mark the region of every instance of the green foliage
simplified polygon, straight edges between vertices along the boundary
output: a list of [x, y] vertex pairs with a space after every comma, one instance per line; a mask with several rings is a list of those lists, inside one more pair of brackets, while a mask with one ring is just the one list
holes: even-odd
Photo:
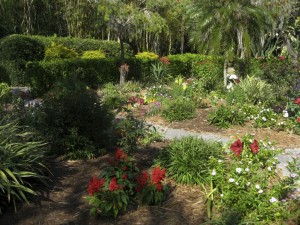
[[210, 173], [209, 166], [210, 166], [208, 162], [211, 157], [218, 158], [222, 159], [222, 146], [220, 143], [207, 141], [194, 137], [191, 136], [173, 140], [170, 144], [161, 154], [157, 162], [167, 169], [168, 175], [174, 179], [178, 182], [185, 184], [199, 184], [206, 183]]
[[266, 127], [272, 128], [272, 127], [276, 126], [276, 124], [278, 116], [273, 110], [269, 108], [265, 108], [263, 107], [260, 111], [254, 118], [254, 126], [259, 128]]
[[168, 72], [169, 72], [171, 76], [176, 77], [180, 75], [185, 77], [186, 78], [190, 77], [193, 73], [192, 74], [192, 69], [193, 63], [198, 61], [205, 57], [205, 56], [197, 54], [187, 53], [186, 54], [168, 55], [168, 60], [169, 58], [170, 64], [168, 65], [169, 69]]
[[90, 158], [95, 155], [99, 154], [98, 149], [108, 144], [108, 131], [111, 125], [112, 116], [108, 111], [101, 103], [99, 98], [91, 91], [76, 87], [76, 83], [68, 87], [64, 86], [59, 86], [44, 96], [43, 102], [42, 106], [30, 109], [34, 112], [28, 114], [27, 123], [32, 125], [44, 135], [49, 140], [51, 147], [51, 153], [58, 155], [64, 154], [72, 158]]
[[8, 84], [4, 83], [0, 83], [0, 112], [2, 108], [2, 104], [6, 103], [9, 96], [10, 96], [11, 90]]
[[159, 57], [158, 55], [152, 52], [140, 52], [136, 54], [135, 57], [136, 58], [141, 61], [144, 62], [154, 61], [158, 59]]
[[156, 63], [151, 64], [151, 72], [153, 77], [154, 78], [149, 80], [154, 80], [155, 83], [159, 84], [163, 84], [167, 77], [167, 66], [160, 62], [156, 62]]
[[29, 37], [20, 35], [11, 35], [0, 40], [0, 66], [1, 64], [3, 74], [1, 74], [2, 79], [4, 78], [10, 82], [14, 85], [24, 85], [28, 83], [24, 73], [25, 69], [25, 66], [28, 61], [36, 61], [40, 60], [44, 58], [44, 47], [42, 43]]
[[104, 52], [103, 52], [99, 50], [92, 50], [88, 51], [85, 51], [82, 53], [82, 57], [80, 58], [85, 59], [99, 59], [104, 58], [106, 57]]
[[123, 92], [119, 86], [111, 83], [108, 83], [104, 85], [104, 86], [101, 90], [102, 95], [103, 93], [103, 102], [106, 106], [107, 108], [112, 109], [119, 109], [126, 104], [129, 98], [129, 95]]
[[162, 115], [166, 120], [171, 121], [179, 121], [191, 119], [196, 117], [196, 108], [195, 103], [187, 98], [180, 97], [182, 98], [179, 98], [169, 101], [165, 107], [162, 112]]
[[118, 149], [113, 159], [107, 159], [108, 165], [104, 168], [100, 176], [100, 180], [93, 176], [93, 180], [89, 182], [89, 186], [88, 191], [89, 195], [87, 199], [92, 207], [90, 211], [93, 215], [107, 216], [116, 218], [120, 214], [126, 212], [127, 206], [138, 201], [141, 204], [152, 205], [161, 204], [165, 197], [166, 187], [162, 183], [165, 177], [166, 170], [159, 167], [153, 169], [150, 176], [146, 171], [140, 172], [134, 161], [134, 158], [130, 157], [120, 149]]
[[106, 83], [111, 82], [117, 82], [119, 78], [118, 78], [117, 74], [119, 74], [118, 67], [117, 65], [118, 61], [114, 59], [80, 59], [72, 60], [64, 60], [41, 62], [36, 62], [28, 63], [26, 67], [26, 73], [29, 78], [31, 87], [32, 87], [34, 92], [39, 96], [45, 93], [52, 88], [55, 83], [64, 79], [72, 76], [76, 76], [80, 80], [90, 87], [94, 88]]
[[159, 56], [157, 54], [150, 52], [140, 52], [142, 53], [138, 53], [135, 55], [135, 59], [137, 63], [139, 66], [142, 80], [145, 81], [149, 81], [153, 80], [152, 77], [152, 64], [159, 61], [158, 60]]
[[0, 140], [1, 144], [0, 149], [0, 202], [1, 200], [0, 215], [2, 208], [8, 204], [13, 203], [16, 210], [16, 203], [20, 201], [23, 202], [28, 202], [28, 195], [36, 195], [35, 187], [33, 185], [34, 183], [45, 182], [45, 176], [43, 172], [45, 172], [44, 159], [44, 150], [45, 144], [37, 141], [33, 141], [34, 133], [27, 132], [24, 128], [18, 126], [16, 121], [7, 122], [3, 118], [0, 122]]
[[[239, 224], [243, 224], [251, 221], [255, 221], [260, 224], [278, 224], [275, 222], [287, 218], [288, 200], [288, 195], [292, 190], [294, 181], [289, 178], [285, 180], [280, 178], [276, 171], [276, 165], [279, 163], [275, 156], [281, 151], [274, 150], [274, 146], [270, 143], [266, 141], [261, 141], [254, 140], [252, 135], [247, 135], [230, 145], [231, 150], [229, 154], [223, 154], [224, 158], [228, 158], [231, 160], [220, 160], [219, 157], [211, 157], [208, 162], [211, 171], [210, 176], [212, 187], [215, 191], [213, 200], [214, 208], [221, 212], [227, 212], [229, 208], [231, 212], [237, 212], [240, 218]], [[237, 142], [241, 143], [238, 148]], [[286, 201], [280, 201], [284, 199]]]
[[246, 114], [238, 107], [233, 107], [221, 105], [220, 107], [213, 111], [209, 114], [208, 121], [210, 124], [214, 124], [219, 127], [222, 128], [228, 128], [232, 125], [243, 125], [245, 122], [246, 118]]
[[45, 54], [45, 58], [44, 58], [46, 61], [60, 59], [74, 59], [78, 58], [78, 54], [72, 49], [70, 49], [66, 47], [61, 44], [57, 44], [53, 42], [50, 46], [46, 48]]
[[[88, 39], [69, 37], [58, 37], [54, 36], [50, 37], [40, 36], [30, 36], [34, 39], [41, 41], [47, 47], [51, 46], [52, 42], [65, 46], [70, 49], [72, 49], [80, 54], [81, 54], [85, 51], [89, 51], [93, 50], [97, 51], [99, 50], [105, 53], [106, 57], [119, 57], [120, 55], [120, 43], [116, 41], [97, 40], [95, 39]], [[125, 51], [125, 56], [128, 57], [134, 56], [133, 55], [132, 51], [129, 45], [125, 43], [124, 45]]]
[[0, 82], [8, 83], [9, 84], [11, 83], [10, 79], [10, 75], [7, 69], [3, 64], [4, 63], [0, 61]]

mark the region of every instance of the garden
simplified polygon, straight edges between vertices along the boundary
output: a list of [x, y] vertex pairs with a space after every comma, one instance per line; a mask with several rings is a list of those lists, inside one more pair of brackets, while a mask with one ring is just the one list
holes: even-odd
[[[231, 225], [254, 224], [295, 225], [300, 223], [300, 62], [298, 57], [300, 42], [299, 9], [284, 8], [283, 17], [267, 12], [298, 4], [292, 1], [287, 3], [278, 1], [276, 6], [245, 1], [229, 0], [223, 1], [227, 7], [220, 6], [218, 0], [200, 4], [193, 0], [179, 1], [105, 1], [86, 4], [63, 1], [41, 1], [39, 6], [35, 1], [24, 0], [24, 17], [21, 24], [6, 13], [9, 23], [0, 24], [0, 224], [6, 225], [55, 224], [162, 224], [179, 225], [214, 224]], [[36, 18], [39, 8], [53, 18], [53, 25], [48, 24], [46, 17]], [[2, 13], [11, 10], [9, 3], [3, 2]], [[278, 25], [279, 19], [288, 23]], [[227, 24], [237, 24], [234, 29]], [[62, 6], [66, 11], [57, 11]]]

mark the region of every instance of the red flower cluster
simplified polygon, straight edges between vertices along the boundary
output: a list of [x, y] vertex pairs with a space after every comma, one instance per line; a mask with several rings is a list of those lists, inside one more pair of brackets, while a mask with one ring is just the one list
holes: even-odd
[[128, 101], [128, 102], [133, 104], [137, 103], [141, 105], [144, 105], [144, 99], [132, 96], [131, 96]]
[[97, 180], [96, 176], [95, 178], [94, 176], [92, 181], [89, 181], [89, 185], [88, 190], [89, 195], [92, 195], [90, 196], [94, 195], [95, 192], [99, 192], [101, 187], [105, 182], [104, 178], [103, 178], [99, 180]]
[[[240, 156], [243, 150], [243, 144], [241, 140], [239, 138], [238, 140], [231, 144], [230, 148], [234, 153], [236, 156]], [[250, 144], [250, 148], [253, 154], [258, 154], [259, 150], [259, 144], [257, 140], [254, 140], [253, 143]]]
[[283, 61], [285, 58], [285, 57], [281, 55], [280, 57], [279, 55], [279, 60]]
[[116, 161], [118, 161], [118, 162], [122, 160], [127, 160], [128, 156], [127, 154], [123, 152], [120, 148], [118, 148], [116, 154]]
[[243, 150], [243, 144], [239, 138], [238, 140], [231, 144], [230, 148], [234, 153], [236, 156], [240, 156]]
[[117, 178], [115, 177], [113, 177], [109, 185], [109, 190], [112, 191], [117, 190], [118, 189]]
[[259, 144], [257, 140], [253, 140], [255, 141], [251, 144], [250, 145], [251, 150], [253, 154], [257, 154], [259, 151]]
[[298, 117], [297, 120], [298, 123], [300, 123], [300, 117]]
[[162, 191], [162, 186], [161, 181], [165, 179], [166, 169], [160, 169], [159, 165], [158, 167], [154, 168], [151, 175], [151, 183], [156, 185], [157, 189], [157, 191]]
[[138, 186], [136, 187], [136, 191], [139, 192], [147, 185], [149, 176], [147, 172], [145, 171], [142, 172], [142, 173], [138, 175], [136, 179], [138, 183]]
[[169, 65], [170, 63], [169, 58], [165, 56], [160, 58], [160, 62], [166, 65]]
[[294, 100], [294, 103], [300, 106], [300, 97], [298, 97], [298, 98]]
[[122, 177], [122, 179], [127, 180], [128, 180], [128, 178], [127, 174], [123, 174]]

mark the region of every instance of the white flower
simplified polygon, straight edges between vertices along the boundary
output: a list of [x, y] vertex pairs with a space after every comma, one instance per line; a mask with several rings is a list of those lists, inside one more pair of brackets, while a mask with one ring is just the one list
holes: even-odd
[[221, 198], [225, 196], [223, 195], [222, 193], [220, 196]]
[[248, 167], [244, 170], [247, 172], [249, 172], [249, 168]]
[[219, 159], [218, 161], [219, 163], [223, 162], [223, 160]]
[[239, 185], [239, 183], [237, 182], [234, 183], [237, 185]]
[[265, 121], [267, 120], [266, 117], [262, 117], [262, 120]]
[[249, 182], [248, 181], [246, 185], [249, 186], [250, 186], [251, 183]]
[[216, 171], [214, 169], [211, 174], [214, 176], [216, 175]]
[[235, 180], [236, 179], [230, 178], [229, 181], [231, 183], [233, 183]]
[[241, 173], [242, 172], [242, 168], [236, 168], [236, 171], [237, 173]]
[[270, 167], [266, 168], [269, 170], [267, 171], [272, 171], [272, 168]]
[[294, 178], [298, 175], [294, 173], [290, 174], [291, 179], [292, 178]]
[[255, 185], [256, 189], [260, 189], [260, 185], [258, 184]]
[[270, 199], [270, 203], [274, 203], [278, 201], [277, 200], [275, 197], [273, 197]]
[[261, 194], [262, 192], [263, 194], [263, 190], [261, 189], [257, 192]]
[[287, 110], [283, 110], [283, 117], [288, 118], [289, 116], [288, 111]]

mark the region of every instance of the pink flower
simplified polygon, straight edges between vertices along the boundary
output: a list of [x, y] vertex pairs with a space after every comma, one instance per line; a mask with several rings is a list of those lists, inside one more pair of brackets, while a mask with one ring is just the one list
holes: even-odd
[[238, 140], [231, 144], [230, 148], [234, 153], [236, 156], [240, 156], [243, 150], [243, 144], [239, 138]]

